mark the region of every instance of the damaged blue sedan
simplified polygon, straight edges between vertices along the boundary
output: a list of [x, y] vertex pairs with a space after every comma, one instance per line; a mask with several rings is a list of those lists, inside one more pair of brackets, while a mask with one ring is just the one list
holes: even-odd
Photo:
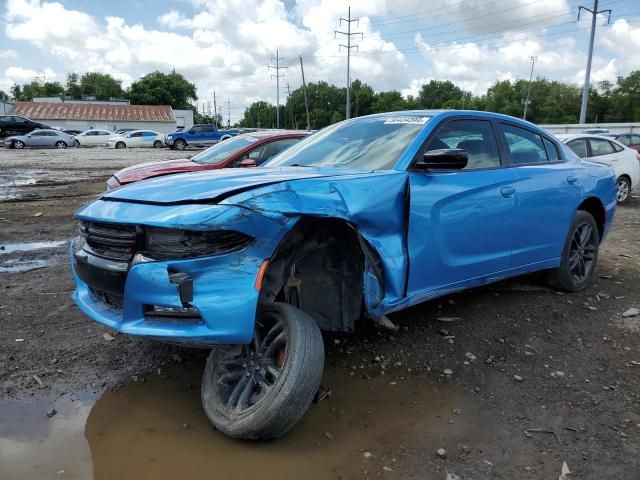
[[305, 414], [319, 386], [325, 359], [321, 331], [351, 331], [357, 321], [383, 321], [386, 314], [460, 290], [535, 271], [543, 271], [552, 287], [572, 292], [585, 288], [595, 269], [600, 244], [612, 223], [616, 202], [616, 181], [611, 168], [582, 161], [552, 136], [534, 125], [508, 116], [470, 111], [408, 111], [360, 117], [327, 127], [286, 150], [262, 168], [189, 173], [162, 177], [111, 190], [77, 212], [80, 234], [72, 246], [72, 267], [77, 289], [72, 296], [80, 308], [95, 321], [124, 333], [191, 346], [212, 348], [202, 380], [202, 402], [209, 419], [227, 436], [246, 439], [268, 439], [283, 435]]

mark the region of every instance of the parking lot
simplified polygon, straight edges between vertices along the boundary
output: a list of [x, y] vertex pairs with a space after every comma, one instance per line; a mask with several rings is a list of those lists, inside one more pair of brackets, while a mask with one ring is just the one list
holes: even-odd
[[0, 464], [5, 478], [195, 478], [215, 469], [220, 478], [350, 478], [493, 479], [559, 478], [565, 461], [574, 478], [597, 479], [636, 478], [640, 467], [640, 315], [622, 314], [640, 306], [640, 199], [618, 209], [612, 231], [602, 247], [596, 280], [580, 294], [560, 294], [541, 285], [535, 277], [523, 277], [435, 300], [392, 316], [398, 331], [380, 330], [361, 320], [354, 335], [326, 335], [327, 362], [320, 400], [286, 438], [262, 445], [234, 442], [213, 431], [200, 406], [199, 383], [206, 353], [118, 335], [97, 325], [78, 310], [70, 299], [73, 286], [68, 264], [68, 243], [76, 229], [72, 212], [104, 190], [107, 178], [117, 169], [151, 160], [181, 158], [193, 153], [160, 149], [115, 150], [85, 148], [62, 150], [0, 150], [0, 410]]

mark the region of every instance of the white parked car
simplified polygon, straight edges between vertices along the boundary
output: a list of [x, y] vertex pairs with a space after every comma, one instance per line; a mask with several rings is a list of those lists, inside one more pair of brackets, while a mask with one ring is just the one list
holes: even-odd
[[123, 148], [146, 147], [161, 148], [164, 140], [164, 134], [149, 130], [135, 130], [109, 138], [107, 144], [108, 148]]
[[75, 136], [76, 144], [78, 146], [106, 146], [108, 138], [114, 134], [106, 130], [94, 129], [90, 129]]
[[611, 138], [598, 135], [580, 134], [558, 134], [557, 137], [582, 159], [612, 166], [617, 178], [617, 203], [627, 203], [631, 198], [631, 191], [637, 188], [640, 177], [640, 153]]

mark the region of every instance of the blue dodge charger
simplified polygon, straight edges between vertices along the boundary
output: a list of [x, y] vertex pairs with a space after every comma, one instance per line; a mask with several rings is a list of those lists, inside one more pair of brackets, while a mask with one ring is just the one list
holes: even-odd
[[203, 376], [202, 399], [206, 414], [219, 430], [234, 438], [265, 439], [283, 435], [304, 415], [318, 388], [325, 358], [321, 331], [350, 331], [357, 321], [381, 321], [387, 313], [460, 290], [543, 269], [551, 286], [573, 292], [586, 286], [595, 269], [599, 247], [613, 220], [616, 202], [615, 178], [611, 168], [582, 161], [549, 133], [529, 123], [498, 114], [451, 110], [394, 112], [357, 118], [326, 127], [277, 156], [263, 168], [215, 171], [166, 176], [111, 190], [77, 212], [80, 234], [72, 246], [72, 266], [77, 288], [73, 296], [79, 307], [93, 319], [120, 332], [192, 346], [212, 348]]

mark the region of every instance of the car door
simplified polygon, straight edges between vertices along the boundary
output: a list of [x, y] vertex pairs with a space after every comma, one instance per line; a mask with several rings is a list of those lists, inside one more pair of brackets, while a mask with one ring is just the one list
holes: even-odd
[[46, 132], [39, 130], [37, 130], [25, 135], [25, 142], [27, 146], [32, 147], [40, 148], [46, 145], [46, 138], [45, 136]]
[[584, 169], [579, 169], [577, 163], [566, 161], [562, 155], [562, 150], [554, 140], [535, 131], [507, 122], [500, 122], [501, 138], [505, 145], [513, 170], [517, 176], [518, 209], [513, 232], [514, 244], [511, 260], [511, 269], [547, 262], [553, 262], [560, 257], [570, 224], [581, 198], [581, 184], [584, 180]]
[[22, 117], [18, 116], [12, 116], [12, 125], [11, 130], [16, 134], [20, 134], [25, 135], [29, 133], [34, 130], [34, 126], [26, 119]]
[[516, 212], [516, 176], [513, 170], [504, 166], [493, 122], [486, 118], [474, 116], [470, 118], [456, 117], [444, 121], [427, 140], [419, 155], [431, 150], [459, 148], [468, 151], [469, 161], [465, 169], [453, 171], [425, 171], [409, 170], [410, 195], [408, 234], [409, 274], [407, 288], [410, 295], [460, 288], [465, 281], [498, 274], [508, 268], [515, 235], [513, 229]]
[[141, 133], [143, 134], [141, 138], [142, 142], [140, 146], [149, 147], [153, 147], [153, 144], [156, 138], [156, 133], [151, 131], [145, 131]]
[[200, 127], [201, 129], [200, 140], [203, 144], [208, 145], [212, 145], [217, 143], [217, 139], [215, 135], [214, 136], [215, 130], [214, 125], [204, 125]]
[[619, 154], [623, 149], [609, 140], [597, 138], [587, 138], [588, 148], [588, 155], [587, 160], [595, 162], [610, 165], [615, 168], [615, 163], [619, 161], [621, 157]]
[[95, 146], [98, 142], [97, 132], [94, 130], [86, 132], [85, 132], [81, 139], [82, 145], [87, 146]]
[[106, 146], [107, 142], [111, 135], [111, 132], [107, 131], [99, 130], [101, 131], [97, 131], [96, 140], [96, 145], [99, 146]]
[[136, 132], [131, 132], [127, 138], [127, 147], [130, 148], [137, 148], [141, 146], [142, 146], [143, 138], [143, 132], [140, 131]]

